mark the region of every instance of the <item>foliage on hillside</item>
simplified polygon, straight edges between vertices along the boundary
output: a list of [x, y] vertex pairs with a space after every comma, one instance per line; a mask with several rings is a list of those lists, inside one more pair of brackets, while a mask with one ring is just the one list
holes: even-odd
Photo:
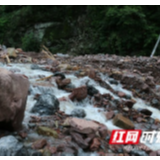
[[[25, 6], [19, 5], [21, 6], [0, 6], [0, 43], [8, 46], [21, 47], [27, 51], [38, 51], [40, 48], [40, 44], [45, 44], [53, 53], [60, 52], [76, 54], [87, 54], [106, 53], [122, 55], [150, 55], [151, 52], [160, 32], [160, 23], [159, 19], [160, 15], [160, 6]], [[35, 34], [37, 34], [35, 25], [43, 24], [48, 22], [52, 24], [45, 28], [43, 36], [40, 38]]]

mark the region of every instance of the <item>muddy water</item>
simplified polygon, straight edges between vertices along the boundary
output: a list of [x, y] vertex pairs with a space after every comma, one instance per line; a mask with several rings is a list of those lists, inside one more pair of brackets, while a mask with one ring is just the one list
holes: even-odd
[[[113, 126], [112, 120], [107, 120], [104, 114], [103, 109], [101, 109], [93, 107], [93, 102], [89, 99], [87, 98], [80, 102], [72, 102], [72, 101], [68, 99], [68, 101], [61, 101], [60, 104], [60, 110], [65, 112], [67, 114], [71, 114], [72, 111], [76, 108], [82, 108], [85, 110], [86, 114], [86, 119], [94, 120], [104, 124], [111, 130], [116, 129], [121, 129], [114, 125]], [[56, 84], [57, 83], [53, 82], [54, 87], [45, 87], [41, 86], [37, 87], [32, 87], [32, 84], [31, 87], [32, 92], [28, 97], [26, 106], [25, 117], [23, 123], [27, 128], [29, 120], [32, 114], [30, 112], [32, 108], [36, 102], [36, 100], [34, 100], [34, 95], [39, 93], [40, 95], [45, 90], [50, 91], [48, 92], [53, 92], [56, 97], [59, 98], [64, 97], [68, 97], [69, 93], [65, 91], [58, 89]], [[4, 66], [0, 66], [9, 70], [13, 70], [13, 68], [16, 74], [20, 73], [26, 75], [31, 83], [31, 84], [41, 77], [45, 76], [44, 77], [52, 75], [52, 73], [47, 71], [39, 70], [32, 70], [31, 68], [31, 64], [10, 64], [10, 66], [2, 65]], [[138, 102], [133, 106], [136, 109], [145, 108], [151, 111], [152, 111], [152, 113], [151, 117], [155, 119], [160, 119], [160, 110], [156, 109], [151, 106], [146, 105], [144, 101], [133, 97], [132, 92], [129, 91], [124, 89], [120, 83], [117, 84], [119, 85], [114, 85], [109, 83], [109, 80], [113, 80], [106, 75], [100, 74], [101, 79], [105, 81], [108, 84], [116, 91], [121, 91], [125, 93]], [[97, 83], [93, 80], [88, 77], [78, 78], [75, 75], [69, 74], [64, 76], [66, 76], [66, 78], [70, 78], [72, 83], [73, 84], [77, 87], [79, 87], [86, 84], [87, 80], [89, 85], [93, 85], [96, 89], [98, 89], [101, 94], [108, 93], [114, 97], [116, 99], [121, 99], [116, 95], [115, 95], [111, 92], [105, 88], [102, 87]], [[152, 150], [156, 150], [160, 149], [160, 144], [147, 144]]]

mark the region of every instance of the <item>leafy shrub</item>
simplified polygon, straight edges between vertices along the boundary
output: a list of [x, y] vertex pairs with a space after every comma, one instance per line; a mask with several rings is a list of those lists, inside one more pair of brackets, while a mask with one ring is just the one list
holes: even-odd
[[34, 51], [39, 52], [40, 51], [40, 47], [41, 43], [39, 39], [35, 37], [36, 36], [32, 33], [28, 33], [30, 34], [25, 34], [25, 35], [22, 39], [22, 49], [25, 51]]

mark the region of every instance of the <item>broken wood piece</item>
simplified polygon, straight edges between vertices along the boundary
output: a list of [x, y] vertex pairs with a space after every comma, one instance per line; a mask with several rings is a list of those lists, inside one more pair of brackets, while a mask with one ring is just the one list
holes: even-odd
[[10, 63], [10, 60], [8, 55], [6, 55], [5, 58], [7, 59], [7, 63]]
[[49, 75], [51, 76], [46, 77], [36, 80], [37, 81], [42, 81], [47, 80], [53, 76], [54, 75]]
[[42, 52], [49, 58], [53, 60], [55, 60], [55, 57], [53, 55], [46, 46], [43, 45], [42, 48]]

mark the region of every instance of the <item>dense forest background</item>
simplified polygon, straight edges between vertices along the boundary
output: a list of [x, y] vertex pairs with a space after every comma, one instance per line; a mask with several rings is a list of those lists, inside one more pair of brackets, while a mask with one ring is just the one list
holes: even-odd
[[[0, 6], [0, 44], [13, 47], [20, 47], [26, 51], [39, 51], [42, 44], [46, 45], [53, 53], [61, 52], [62, 53], [69, 53], [78, 55], [81, 54], [90, 54], [105, 53], [121, 55], [136, 55], [149, 56], [155, 44], [160, 33], [160, 6], [26, 6], [21, 5], [17, 6]], [[158, 55], [160, 51], [159, 47], [156, 53]]]

